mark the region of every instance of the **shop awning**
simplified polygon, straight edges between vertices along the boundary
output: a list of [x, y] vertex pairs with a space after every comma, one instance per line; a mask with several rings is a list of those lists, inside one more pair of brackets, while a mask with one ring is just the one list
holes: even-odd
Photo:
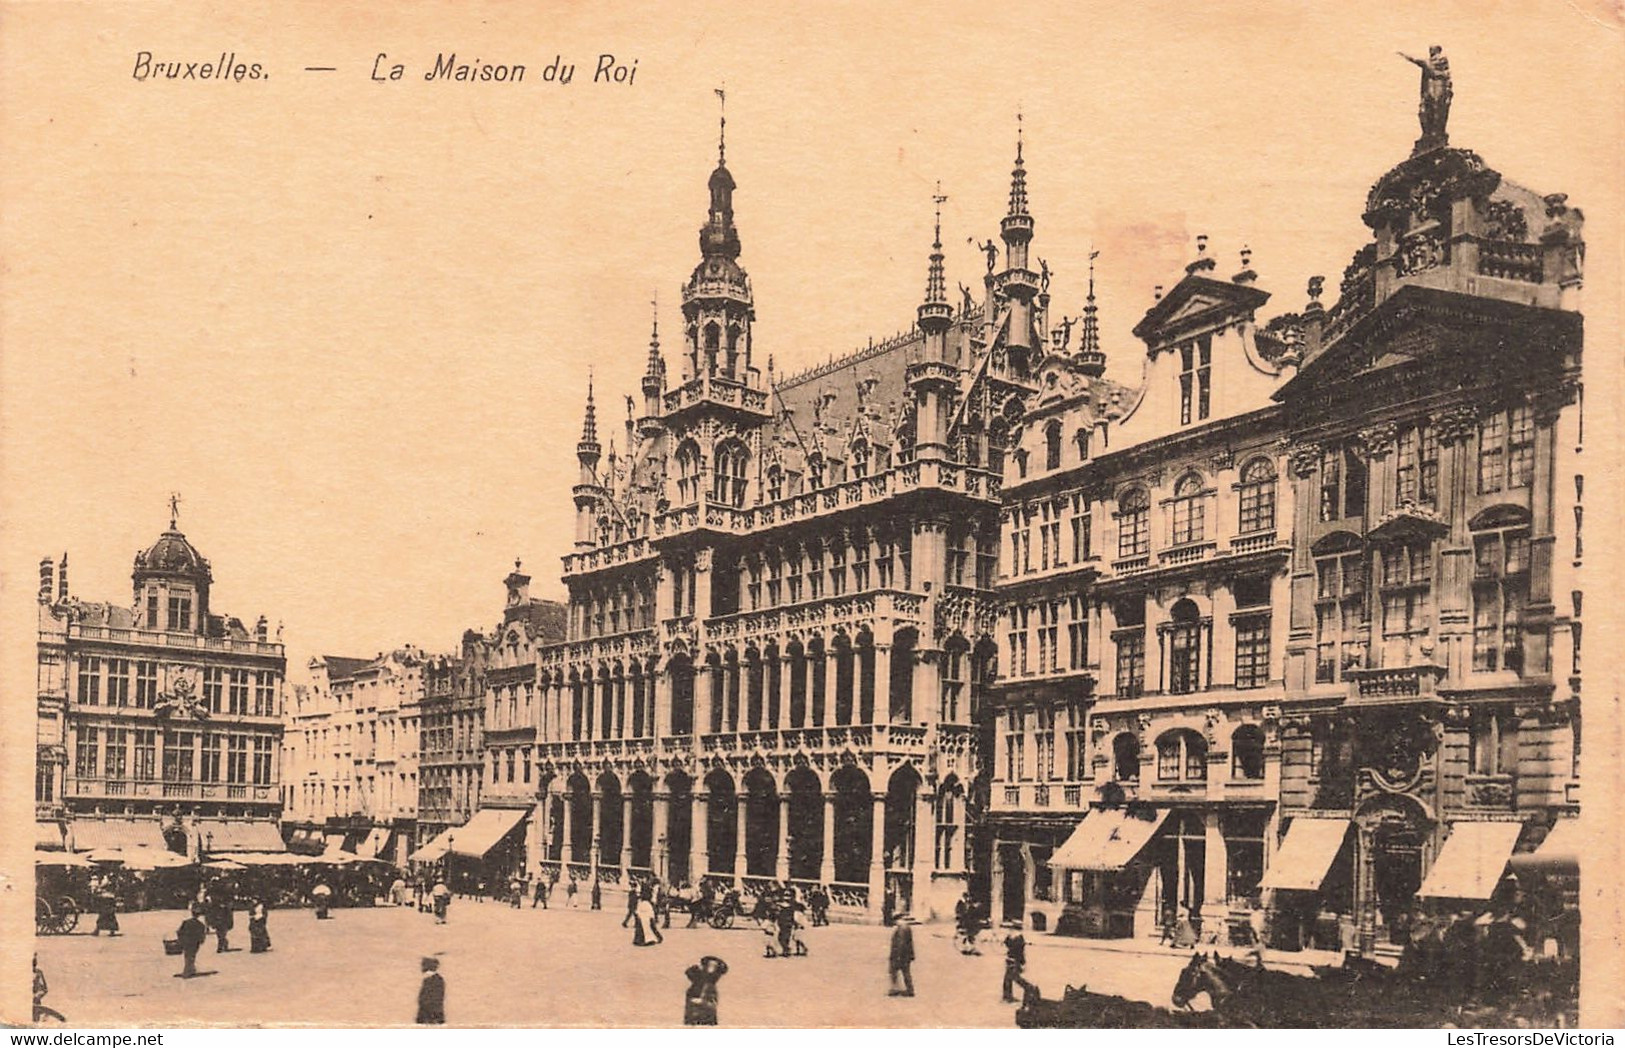
[[323, 838], [323, 851], [329, 853], [343, 851], [343, 847], [346, 837], [345, 833], [326, 833]]
[[1417, 893], [1421, 897], [1486, 900], [1491, 897], [1505, 870], [1523, 826], [1522, 822], [1458, 822], [1453, 824], [1451, 831]]
[[445, 856], [449, 848], [450, 837], [457, 831], [453, 830], [444, 831], [429, 841], [425, 843], [423, 847], [412, 853], [409, 857], [409, 862], [437, 862]]
[[104, 849], [126, 849], [147, 847], [162, 850], [168, 847], [161, 828], [157, 820], [112, 818], [104, 819], [87, 819], [73, 819], [71, 826], [73, 849], [80, 852]]
[[1350, 825], [1348, 820], [1296, 816], [1290, 824], [1283, 842], [1270, 863], [1260, 882], [1260, 888], [1309, 891], [1318, 891], [1345, 838]]
[[360, 858], [376, 858], [386, 847], [392, 832], [388, 827], [374, 827], [358, 847], [356, 853]]
[[1579, 871], [1581, 841], [1578, 820], [1573, 818], [1562, 818], [1556, 822], [1540, 845], [1533, 852], [1513, 854], [1508, 865], [1515, 872], [1521, 874], [1529, 872], [1571, 874]]
[[457, 855], [472, 858], [482, 858], [529, 815], [530, 807], [520, 808], [487, 808], [477, 811], [466, 825], [450, 832], [450, 851]]
[[268, 820], [200, 820], [197, 827], [199, 840], [209, 853], [285, 851], [285, 847], [277, 824]]
[[1169, 809], [1156, 809], [1153, 814], [1146, 816], [1121, 810], [1097, 810], [1085, 817], [1065, 843], [1050, 856], [1049, 865], [1053, 868], [1088, 870], [1118, 870], [1126, 866], [1137, 856], [1167, 817]]
[[35, 846], [36, 850], [59, 851], [64, 851], [64, 837], [62, 825], [55, 821], [36, 821], [36, 837]]
[[289, 837], [286, 850], [306, 855], [320, 854], [324, 849], [324, 845], [320, 831], [312, 829], [302, 828], [293, 831]]

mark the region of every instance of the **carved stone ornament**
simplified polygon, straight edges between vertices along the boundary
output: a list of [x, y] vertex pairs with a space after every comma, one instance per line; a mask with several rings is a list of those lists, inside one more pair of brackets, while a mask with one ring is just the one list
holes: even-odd
[[1218, 742], [1218, 729], [1223, 720], [1223, 713], [1217, 708], [1209, 708], [1204, 713], [1204, 732], [1210, 748]]
[[1234, 466], [1235, 457], [1233, 449], [1227, 446], [1214, 452], [1211, 458], [1212, 468], [1216, 471], [1227, 470]]
[[1322, 453], [1321, 446], [1313, 443], [1298, 443], [1288, 447], [1287, 452], [1292, 472], [1300, 478], [1306, 478], [1312, 475], [1318, 467]]
[[1141, 732], [1147, 731], [1151, 726], [1153, 719], [1151, 713], [1142, 712], [1137, 715], [1137, 724]]
[[1453, 405], [1436, 412], [1430, 420], [1431, 426], [1438, 441], [1442, 444], [1450, 444], [1462, 442], [1475, 433], [1478, 425], [1478, 411], [1469, 405]]
[[1361, 429], [1358, 435], [1366, 448], [1369, 455], [1374, 458], [1383, 458], [1393, 449], [1398, 433], [1398, 426], [1393, 421], [1383, 421]]
[[207, 720], [210, 712], [204, 703], [197, 684], [198, 671], [194, 668], [180, 667], [168, 667], [167, 671], [169, 688], [158, 696], [154, 707], [156, 715], [162, 718], [182, 717], [199, 720]]
[[1402, 276], [1415, 274], [1441, 265], [1445, 259], [1445, 245], [1442, 237], [1435, 230], [1408, 237], [1401, 242], [1395, 256], [1395, 274]]
[[1483, 212], [1483, 234], [1486, 238], [1499, 241], [1522, 242], [1527, 239], [1528, 231], [1527, 220], [1522, 209], [1511, 200], [1493, 200], [1488, 203]]

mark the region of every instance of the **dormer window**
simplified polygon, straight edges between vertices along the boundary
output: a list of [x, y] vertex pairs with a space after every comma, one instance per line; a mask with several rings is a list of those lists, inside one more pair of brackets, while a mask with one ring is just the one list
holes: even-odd
[[1210, 416], [1211, 388], [1211, 335], [1203, 335], [1197, 340], [1183, 344], [1179, 349], [1181, 360], [1180, 384], [1181, 396], [1181, 426], [1206, 419]]
[[168, 603], [168, 617], [167, 628], [172, 631], [185, 631], [191, 629], [191, 601], [189, 597], [181, 596], [170, 596]]

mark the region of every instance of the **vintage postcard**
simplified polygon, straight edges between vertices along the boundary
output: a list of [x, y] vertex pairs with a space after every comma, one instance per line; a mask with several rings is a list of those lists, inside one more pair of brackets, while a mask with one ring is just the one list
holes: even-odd
[[4, 1021], [47, 1028], [344, 1027], [1596, 1028], [1619, 1024], [1620, 753], [1617, 516], [1625, 17], [1614, 3], [838, 5], [779, 10], [739, 4], [129, 4], [0, 2], [0, 445], [4, 490]]

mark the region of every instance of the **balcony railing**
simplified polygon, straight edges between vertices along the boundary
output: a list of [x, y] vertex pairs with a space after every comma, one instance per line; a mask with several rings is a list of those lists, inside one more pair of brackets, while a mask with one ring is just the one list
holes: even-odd
[[1422, 664], [1390, 668], [1345, 670], [1345, 677], [1350, 680], [1351, 698], [1363, 701], [1400, 701], [1435, 697], [1438, 683], [1445, 673], [1445, 668], [1435, 665]]
[[230, 638], [212, 638], [190, 633], [74, 624], [69, 627], [70, 637], [86, 640], [99, 640], [148, 646], [260, 655], [283, 656], [284, 646], [277, 642]]
[[1160, 563], [1165, 566], [1183, 565], [1204, 560], [1212, 556], [1216, 548], [1216, 543], [1209, 541], [1207, 542], [1189, 543], [1161, 550], [1158, 555]]
[[1539, 284], [1544, 278], [1544, 247], [1539, 244], [1528, 244], [1488, 240], [1478, 240], [1478, 272], [1482, 275], [1498, 278]]

